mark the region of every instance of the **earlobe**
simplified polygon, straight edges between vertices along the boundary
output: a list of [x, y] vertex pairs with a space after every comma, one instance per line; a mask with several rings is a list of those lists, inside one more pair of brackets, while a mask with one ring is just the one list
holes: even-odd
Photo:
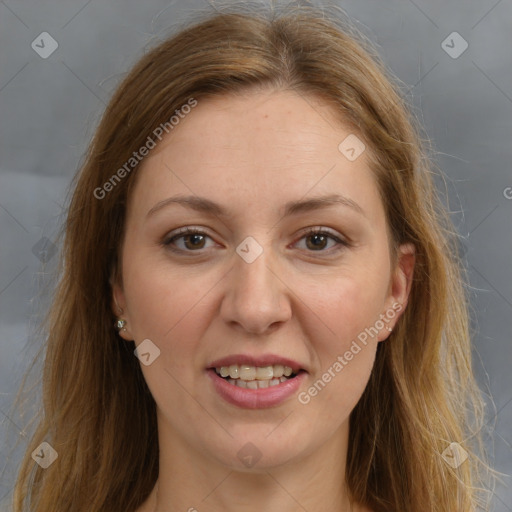
[[127, 341], [133, 341], [133, 337], [127, 327], [128, 323], [127, 319], [122, 316], [124, 312], [122, 308], [119, 308], [121, 316], [117, 316], [117, 318], [114, 324], [114, 328], [118, 331], [120, 337], [121, 337]]
[[122, 288], [117, 282], [111, 279], [110, 282], [112, 290], [112, 302], [111, 307], [116, 319], [113, 327], [118, 331], [120, 337], [127, 341], [133, 341], [133, 338], [128, 328], [129, 320], [123, 308], [126, 307], [124, 295]]
[[118, 318], [115, 323], [114, 326], [115, 328], [118, 332], [120, 337], [127, 341], [133, 341], [131, 334], [128, 330], [126, 326], [127, 326], [127, 322], [126, 320], [122, 318]]

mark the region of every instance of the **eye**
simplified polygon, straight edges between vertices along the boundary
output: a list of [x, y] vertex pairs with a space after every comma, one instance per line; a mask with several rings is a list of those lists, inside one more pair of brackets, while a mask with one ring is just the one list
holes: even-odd
[[176, 252], [192, 252], [207, 248], [209, 248], [205, 246], [207, 238], [211, 239], [211, 237], [199, 229], [186, 227], [178, 230], [176, 234], [167, 238], [163, 241], [163, 245]]
[[[324, 249], [333, 249], [337, 251], [349, 246], [348, 242], [340, 238], [333, 233], [323, 228], [310, 228], [300, 240], [306, 240], [305, 244], [307, 249], [313, 252], [332, 252], [334, 251]], [[330, 241], [332, 246], [327, 247]]]
[[[162, 244], [174, 252], [199, 252], [203, 249], [209, 248], [206, 244], [207, 239], [213, 240], [209, 235], [197, 228], [186, 227], [180, 229], [176, 232], [164, 240]], [[300, 241], [305, 240], [305, 248], [310, 252], [317, 252], [328, 253], [335, 252], [349, 246], [349, 242], [342, 239], [324, 228], [309, 228], [305, 234], [301, 237]]]

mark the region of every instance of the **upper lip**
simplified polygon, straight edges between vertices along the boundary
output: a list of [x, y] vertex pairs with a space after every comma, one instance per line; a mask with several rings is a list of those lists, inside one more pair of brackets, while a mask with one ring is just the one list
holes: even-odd
[[294, 373], [298, 372], [305, 369], [301, 364], [293, 360], [273, 354], [266, 354], [258, 356], [245, 354], [236, 354], [221, 358], [211, 362], [208, 366], [208, 368], [215, 368], [224, 367], [237, 364], [239, 365], [246, 364], [251, 366], [264, 367], [266, 366], [281, 365], [290, 367]]

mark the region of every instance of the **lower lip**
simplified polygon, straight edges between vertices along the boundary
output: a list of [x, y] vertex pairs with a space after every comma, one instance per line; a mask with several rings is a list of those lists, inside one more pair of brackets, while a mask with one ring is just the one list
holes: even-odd
[[306, 376], [306, 371], [299, 372], [296, 377], [271, 387], [253, 390], [239, 387], [228, 382], [217, 374], [213, 368], [206, 371], [212, 380], [215, 389], [222, 398], [231, 404], [242, 408], [251, 409], [260, 409], [273, 407], [278, 405], [297, 392]]

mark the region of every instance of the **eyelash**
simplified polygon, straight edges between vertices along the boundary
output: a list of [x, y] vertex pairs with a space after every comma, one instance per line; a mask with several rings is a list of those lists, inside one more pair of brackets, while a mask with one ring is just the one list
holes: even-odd
[[[327, 250], [307, 251], [313, 253], [325, 253], [330, 254], [334, 252], [337, 252], [351, 246], [351, 244], [347, 241], [338, 237], [331, 232], [323, 228], [312, 227], [307, 229], [305, 233], [304, 232], [299, 240], [315, 235], [323, 235], [337, 242], [338, 246]], [[164, 239], [162, 245], [171, 251], [179, 254], [188, 253], [195, 253], [193, 252], [201, 253], [201, 248], [196, 251], [192, 250], [188, 250], [178, 249], [172, 246], [173, 242], [188, 235], [200, 235], [212, 238], [206, 233], [199, 228], [185, 227], [177, 231], [172, 237]]]

